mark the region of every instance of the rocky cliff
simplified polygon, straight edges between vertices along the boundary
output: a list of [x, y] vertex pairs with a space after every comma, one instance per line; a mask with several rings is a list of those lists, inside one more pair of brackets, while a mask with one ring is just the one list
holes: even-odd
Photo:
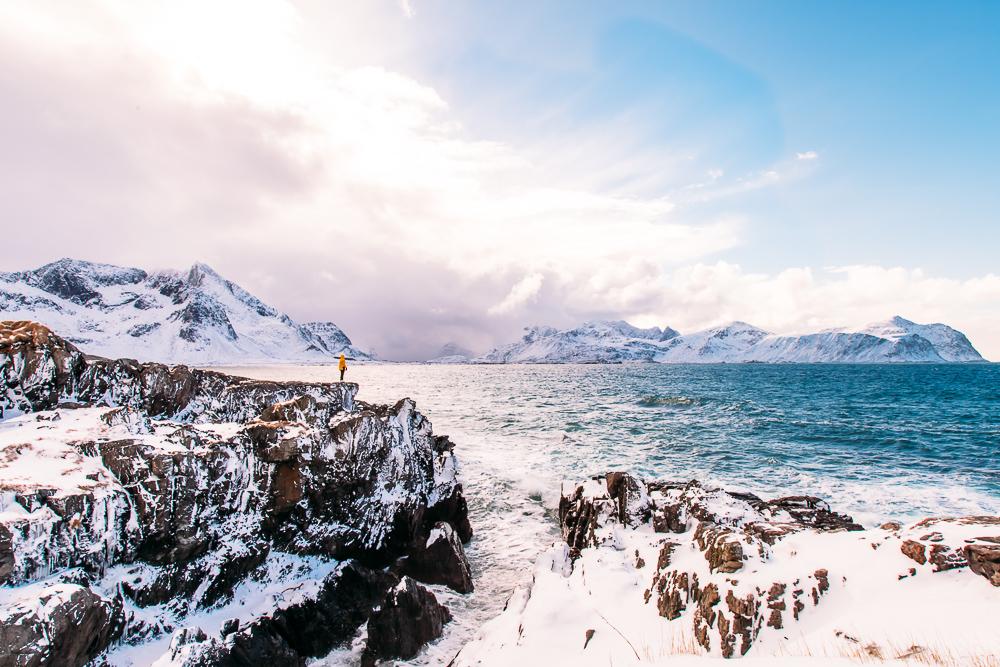
[[597, 665], [655, 662], [680, 654], [759, 659], [755, 664], [802, 664], [807, 657], [881, 662], [898, 658], [946, 664], [987, 664], [1000, 648], [994, 625], [1000, 602], [1000, 517], [931, 518], [906, 526], [893, 522], [868, 531], [815, 496], [799, 496], [766, 500], [751, 494], [726, 491], [697, 483], [646, 482], [624, 473], [612, 473], [563, 489], [558, 513], [564, 539], [539, 558], [531, 586], [514, 592], [503, 613], [485, 626], [456, 659], [454, 665], [558, 664]]
[[356, 401], [357, 385], [257, 381], [186, 368], [89, 357], [45, 327], [28, 321], [0, 323], [0, 581], [0, 665], [82, 665], [102, 655], [121, 665], [140, 654], [163, 665], [301, 665], [352, 639], [368, 623], [366, 658], [411, 657], [423, 643], [438, 636], [449, 615], [422, 582], [471, 591], [471, 576], [462, 546], [472, 535], [451, 441], [436, 434], [409, 398], [387, 406]]

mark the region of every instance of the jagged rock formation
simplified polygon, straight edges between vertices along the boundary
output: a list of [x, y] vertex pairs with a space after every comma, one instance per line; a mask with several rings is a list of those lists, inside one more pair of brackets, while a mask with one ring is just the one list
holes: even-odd
[[[810, 647], [847, 656], [860, 649], [868, 655], [885, 655], [895, 647], [910, 647], [911, 655], [932, 649], [912, 643], [914, 638], [944, 637], [962, 648], [932, 646], [967, 656], [986, 655], [998, 648], [1000, 639], [963, 647], [960, 638], [990, 635], [990, 610], [999, 605], [1000, 517], [923, 520], [907, 527], [893, 522], [869, 531], [814, 496], [797, 496], [766, 500], [752, 494], [731, 492], [697, 483], [646, 482], [618, 471], [563, 489], [558, 514], [565, 542], [556, 544], [539, 560], [531, 587], [514, 592], [504, 612], [481, 630], [480, 636], [461, 651], [454, 665], [541, 664], [550, 661], [588, 665], [623, 664], [681, 653], [718, 655], [723, 657], [812, 655]], [[919, 604], [933, 599], [932, 609]]]
[[[409, 398], [392, 405], [371, 405], [355, 400], [358, 385], [257, 381], [186, 368], [87, 357], [74, 346], [37, 323], [2, 322], [0, 328], [0, 584], [0, 664], [81, 665], [108, 649], [127, 651], [129, 646], [177, 633], [168, 649], [174, 665], [299, 665], [349, 639], [401, 580], [403, 568], [414, 579], [472, 589], [462, 543], [472, 536], [450, 439], [437, 435]], [[407, 578], [406, 587], [432, 615], [445, 619], [432, 594]], [[231, 611], [233, 619], [222, 628], [190, 627], [207, 610], [214, 619]], [[55, 600], [25, 614], [26, 598]], [[429, 560], [428, 551], [440, 557], [432, 568], [411, 567]], [[394, 649], [380, 645], [371, 650], [388, 657]], [[247, 609], [246, 599], [271, 601]]]
[[195, 264], [187, 272], [165, 271], [150, 274], [142, 270], [68, 259], [63, 259], [33, 270], [0, 274], [0, 316], [12, 320], [24, 319], [43, 323], [91, 353], [111, 357], [136, 357], [144, 360], [175, 363], [240, 363], [250, 361], [330, 361], [342, 353], [353, 359], [371, 359], [372, 355], [355, 347], [343, 331], [330, 322], [297, 323], [204, 264]]
[[973, 362], [984, 360], [962, 333], [942, 324], [917, 324], [896, 316], [887, 322], [870, 325], [858, 331], [840, 329], [794, 336], [779, 336], [740, 321], [684, 335], [669, 328], [638, 329], [625, 322], [591, 322], [576, 328], [562, 331], [547, 327], [529, 328], [521, 341], [497, 348], [474, 361], [481, 363], [615, 363], [627, 361], [673, 363], [801, 362], [881, 363], [886, 362]]

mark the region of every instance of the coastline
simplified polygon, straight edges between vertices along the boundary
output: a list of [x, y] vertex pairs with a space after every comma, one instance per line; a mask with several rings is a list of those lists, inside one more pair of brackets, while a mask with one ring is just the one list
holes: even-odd
[[[458, 369], [419, 364], [376, 363], [355, 365], [354, 379], [360, 380], [360, 393], [350, 398], [358, 407], [392, 401], [399, 395], [414, 394], [438, 426], [443, 425], [456, 444], [458, 475], [468, 502], [469, 518], [477, 534], [465, 547], [476, 591], [462, 595], [433, 582], [426, 587], [450, 612], [451, 620], [440, 628], [441, 636], [405, 664], [436, 664], [458, 658], [456, 664], [467, 664], [484, 650], [514, 661], [556, 660], [556, 656], [536, 652], [529, 644], [510, 654], [509, 628], [516, 617], [518, 626], [530, 627], [532, 634], [550, 635], [567, 659], [584, 663], [609, 650], [616, 664], [628, 664], [628, 655], [607, 644], [606, 631], [590, 644], [586, 655], [577, 655], [578, 624], [587, 624], [584, 633], [596, 624], [565, 612], [580, 607], [579, 601], [565, 595], [609, 596], [619, 603], [615, 618], [602, 611], [615, 627], [631, 623], [667, 637], [688, 621], [667, 619], [655, 611], [656, 605], [624, 594], [640, 585], [640, 592], [649, 588], [654, 564], [660, 552], [652, 547], [657, 531], [641, 526], [619, 526], [610, 532], [629, 548], [620, 549], [602, 543], [583, 547], [581, 556], [567, 560], [561, 555], [566, 543], [557, 533], [561, 525], [558, 509], [563, 497], [559, 490], [559, 479], [580, 479], [578, 471], [606, 464], [606, 453], [627, 458], [637, 436], [615, 437], [629, 420], [687, 419], [697, 411], [721, 408], [724, 415], [739, 405], [696, 393], [678, 394], [661, 387], [658, 394], [649, 395], [643, 383], [633, 390], [633, 401], [621, 404], [623, 378], [648, 377], [658, 387], [662, 377], [673, 376], [673, 370], [651, 365], [557, 367], [517, 366], [479, 368], [490, 373], [490, 388], [478, 397], [461, 388], [469, 382], [482, 382], [475, 369]], [[149, 660], [169, 652], [181, 663], [205, 657], [201, 650], [217, 647], [211, 635], [222, 632], [223, 617], [233, 612], [224, 605], [216, 610], [186, 616], [192, 624], [202, 626], [207, 635], [165, 633], [133, 650], [116, 651], [112, 664], [129, 664], [132, 659]], [[587, 425], [587, 430], [563, 430], [550, 433], [536, 420], [548, 411], [562, 412], [567, 406], [560, 396], [567, 377], [586, 386], [598, 380], [596, 397], [607, 387], [619, 388], [614, 411]], [[328, 383], [335, 371], [331, 365], [271, 365], [243, 366], [251, 380], [239, 380], [240, 386], [343, 388], [355, 384]], [[663, 653], [676, 644], [668, 660], [714, 660], [720, 657], [721, 646], [694, 644], [680, 634], [665, 644], [652, 633], [645, 640], [650, 647], [644, 663], [668, 658]], [[322, 581], [330, 576], [329, 561], [319, 561], [316, 568], [301, 568], [301, 562], [283, 575], [275, 560], [266, 566], [276, 573], [274, 585], [285, 589], [285, 583]], [[363, 630], [343, 646], [312, 663], [318, 665], [356, 664], [363, 659], [368, 634]], [[775, 657], [764, 650], [781, 652], [793, 646], [767, 638], [767, 630], [747, 653], [748, 665]], [[582, 576], [576, 563], [600, 579], [617, 580], [621, 585], [616, 592], [589, 590], [573, 577]], [[598, 456], [581, 439], [588, 430], [614, 440], [616, 448]], [[524, 385], [510, 382], [516, 378], [528, 378], [544, 392], [530, 398], [503, 399], [504, 394]], [[945, 592], [955, 583], [947, 572], [924, 578], [921, 570], [920, 581], [941, 581]], [[824, 615], [840, 606], [836, 596], [850, 594], [836, 591], [819, 607]], [[280, 591], [265, 588], [237, 595], [263, 599]], [[94, 590], [106, 600], [113, 600], [115, 588], [100, 584]], [[892, 513], [881, 512], [862, 521], [869, 529]], [[59, 416], [63, 427], [86, 415], [86, 411]], [[613, 403], [581, 405], [589, 413], [608, 410]], [[689, 367], [706, 378], [713, 378], [719, 368]], [[678, 534], [680, 540], [692, 541], [695, 525]], [[546, 609], [549, 620], [541, 623], [533, 617], [538, 609]], [[548, 581], [556, 563], [558, 572], [570, 574]], [[513, 410], [519, 421], [504, 420], [503, 413]], [[637, 550], [643, 554], [644, 568], [636, 568]], [[108, 576], [127, 577], [126, 571], [110, 570]], [[782, 373], [776, 366], [761, 369], [772, 375]], [[932, 496], [919, 501], [928, 508], [935, 504]], [[731, 474], [721, 487], [734, 490]], [[47, 429], [47, 421], [35, 421], [33, 428]], [[799, 654], [786, 659], [801, 659], [804, 649], [796, 644]], [[874, 377], [882, 373], [877, 367], [865, 372]], [[887, 638], [881, 637], [885, 652], [890, 652]], [[38, 412], [35, 417], [53, 417], [51, 412]], [[554, 585], [561, 595], [544, 592]], [[92, 359], [90, 363], [109, 364], [118, 363]], [[839, 499], [851, 492], [848, 488], [840, 490]], [[509, 456], [519, 451], [516, 466]], [[834, 656], [827, 661], [832, 665], [842, 658]], [[891, 587], [885, 595], [898, 598]], [[802, 372], [817, 372], [810, 364]], [[207, 371], [207, 377], [217, 377], [217, 371]], [[943, 650], [944, 643], [926, 650]], [[162, 428], [154, 422], [153, 436]], [[607, 664], [604, 656], [593, 664]], [[734, 364], [729, 371], [743, 372]], [[238, 372], [240, 367], [229, 367], [229, 372]], [[308, 420], [306, 413], [294, 418]], [[756, 414], [762, 408], [750, 406]], [[517, 520], [501, 518], [509, 514]]]

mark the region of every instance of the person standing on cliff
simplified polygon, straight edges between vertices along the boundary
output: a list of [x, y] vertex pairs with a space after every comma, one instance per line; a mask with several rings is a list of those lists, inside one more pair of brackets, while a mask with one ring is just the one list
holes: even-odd
[[338, 366], [340, 373], [340, 381], [343, 382], [345, 373], [347, 366], [345, 355], [341, 353], [339, 360]]

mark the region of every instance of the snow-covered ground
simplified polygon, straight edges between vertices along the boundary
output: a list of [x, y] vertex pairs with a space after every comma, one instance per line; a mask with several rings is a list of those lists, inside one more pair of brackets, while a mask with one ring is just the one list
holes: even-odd
[[[706, 664], [721, 659], [726, 647], [749, 665], [886, 663], [996, 666], [1000, 655], [1000, 634], [995, 630], [1000, 606], [1000, 587], [964, 566], [938, 571], [941, 562], [948, 568], [965, 545], [1000, 540], [1000, 517], [928, 521], [904, 527], [892, 524], [872, 530], [812, 529], [783, 511], [755, 510], [738, 498], [694, 487], [692, 500], [680, 510], [681, 532], [654, 527], [656, 520], [621, 521], [615, 512], [647, 513], [655, 500], [659, 511], [676, 501], [678, 491], [634, 493], [625, 504], [610, 497], [603, 481], [590, 481], [583, 485], [583, 498], [593, 501], [583, 522], [594, 533], [576, 557], [566, 541], [555, 542], [538, 560], [531, 585], [516, 589], [500, 616], [487, 623], [458, 656], [455, 666], [556, 665]], [[920, 563], [904, 553], [903, 545], [921, 544], [921, 555], [931, 554], [940, 545], [942, 557]]]

